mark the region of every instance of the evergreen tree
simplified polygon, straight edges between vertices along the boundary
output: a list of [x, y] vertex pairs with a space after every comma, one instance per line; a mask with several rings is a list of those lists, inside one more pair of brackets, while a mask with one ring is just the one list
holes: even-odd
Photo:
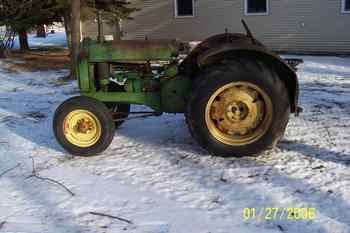
[[0, 0], [0, 26], [5, 25], [11, 28], [17, 32], [19, 36], [21, 50], [25, 50], [29, 49], [27, 36], [27, 32], [36, 27], [44, 24], [49, 25], [56, 22], [64, 21], [67, 37], [67, 41], [68, 45], [71, 50], [72, 69], [71, 76], [75, 77], [76, 72], [75, 70], [78, 56], [80, 39], [80, 20], [89, 19], [95, 19], [97, 11], [101, 11], [103, 16], [110, 24], [115, 25], [115, 38], [119, 40], [122, 36], [120, 25], [122, 19], [131, 19], [130, 14], [138, 9], [129, 7], [130, 3], [126, 0]]
[[114, 28], [114, 38], [119, 41], [123, 35], [121, 30], [122, 20], [132, 20], [131, 14], [140, 9], [130, 6], [130, 2], [126, 0], [85, 0], [83, 4], [82, 10], [81, 14], [82, 20], [89, 20], [96, 19], [98, 11], [100, 11], [102, 15], [103, 20], [105, 21]]
[[44, 24], [49, 25], [55, 22], [63, 21], [61, 16], [63, 12], [57, 6], [56, 1], [52, 0], [42, 1], [44, 0], [0, 0], [0, 25], [5, 25], [18, 33], [19, 37], [20, 45], [21, 50], [25, 50], [29, 49], [27, 34], [28, 31], [33, 29], [40, 25]]
[[115, 40], [119, 40], [121, 39], [123, 35], [122, 26], [122, 21], [125, 20], [132, 20], [131, 14], [134, 12], [139, 10], [138, 8], [130, 7], [129, 8], [130, 2], [123, 1], [119, 1], [119, 4], [113, 5], [104, 10], [104, 14], [103, 16], [107, 21], [110, 25], [114, 27], [114, 38]]

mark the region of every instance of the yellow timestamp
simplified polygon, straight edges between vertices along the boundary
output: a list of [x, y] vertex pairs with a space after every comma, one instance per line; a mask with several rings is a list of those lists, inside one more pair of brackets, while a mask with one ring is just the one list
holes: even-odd
[[244, 221], [254, 220], [261, 221], [285, 220], [296, 221], [294, 220], [303, 221], [310, 221], [315, 219], [316, 217], [316, 208], [301, 207], [295, 208], [289, 208], [267, 207], [262, 207], [260, 208], [244, 208], [243, 211], [243, 217]]

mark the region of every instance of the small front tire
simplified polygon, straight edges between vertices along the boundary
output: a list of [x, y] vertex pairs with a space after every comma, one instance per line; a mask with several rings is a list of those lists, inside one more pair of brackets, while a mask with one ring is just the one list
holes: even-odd
[[55, 113], [53, 121], [53, 128], [56, 139], [62, 147], [72, 155], [81, 156], [92, 156], [97, 155], [106, 150], [113, 140], [115, 127], [112, 116], [106, 106], [102, 103], [92, 98], [83, 96], [78, 96], [67, 100], [58, 107]]

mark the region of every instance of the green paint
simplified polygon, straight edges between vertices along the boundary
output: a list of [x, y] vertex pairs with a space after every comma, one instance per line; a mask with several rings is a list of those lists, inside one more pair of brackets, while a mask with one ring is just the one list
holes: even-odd
[[[177, 52], [177, 47], [172, 43], [157, 42], [143, 43], [137, 42], [133, 43], [127, 42], [114, 43], [110, 42], [100, 44], [90, 41], [84, 41], [80, 58], [79, 69], [79, 85], [82, 95], [91, 97], [103, 102], [125, 103], [143, 105], [150, 107], [157, 112], [184, 113], [186, 101], [190, 92], [192, 81], [186, 77], [178, 76], [179, 71], [176, 64], [165, 66], [164, 72], [160, 73], [160, 78], [151, 72], [139, 71], [117, 71], [110, 74], [109, 71], [110, 67], [106, 66], [101, 72], [96, 72], [103, 64], [114, 63], [124, 63], [130, 61], [144, 62], [153, 61], [166, 61], [172, 63], [173, 59]], [[124, 85], [125, 92], [108, 92], [108, 86], [111, 81], [110, 77], [117, 83]], [[94, 76], [103, 76], [102, 79]]]
[[88, 61], [85, 59], [81, 59], [78, 66], [78, 74], [79, 80], [78, 84], [81, 91], [89, 91], [90, 89], [89, 68]]
[[185, 110], [186, 104], [188, 97], [191, 92], [192, 81], [189, 79], [185, 77], [181, 76], [177, 76], [177, 77], [170, 79], [165, 79], [165, 80], [161, 82], [161, 105], [162, 109], [164, 112], [173, 113], [183, 113]]
[[161, 107], [160, 98], [160, 94], [158, 93], [137, 93], [117, 92], [82, 92], [81, 95], [86, 96], [94, 98], [102, 102], [107, 102], [126, 103], [142, 105], [145, 105], [153, 109], [154, 111], [159, 112], [163, 112]]
[[[91, 64], [90, 63], [88, 67], [89, 71], [89, 75], [88, 80], [91, 85], [89, 86], [91, 87], [90, 90], [91, 91], [95, 92], [96, 90], [96, 88], [94, 84], [95, 80], [95, 66]], [[80, 90], [83, 91], [85, 90]], [[79, 78], [80, 80], [80, 77]]]
[[107, 79], [101, 79], [103, 80], [99, 80], [99, 82], [101, 86], [105, 86], [109, 84], [109, 80]]
[[105, 62], [118, 60], [121, 61], [169, 61], [176, 57], [178, 49], [176, 43], [160, 43], [158, 44], [145, 41], [133, 42], [126, 41], [122, 41], [117, 43], [113, 42], [109, 42], [99, 43], [91, 42], [85, 43], [84, 51], [88, 54], [89, 61], [96, 62]]
[[168, 66], [165, 70], [164, 73], [165, 76], [170, 78], [175, 77], [178, 73], [178, 66], [176, 65], [172, 65]]

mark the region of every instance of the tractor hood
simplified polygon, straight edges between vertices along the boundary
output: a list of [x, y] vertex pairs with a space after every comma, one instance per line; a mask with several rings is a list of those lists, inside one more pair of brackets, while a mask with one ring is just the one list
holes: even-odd
[[89, 40], [84, 40], [81, 53], [81, 56], [87, 57], [90, 62], [117, 62], [158, 61], [169, 61], [178, 56], [182, 44], [177, 41], [173, 40], [154, 40], [150, 41], [146, 40], [123, 40], [115, 42], [115, 41], [99, 43], [95, 41]]

